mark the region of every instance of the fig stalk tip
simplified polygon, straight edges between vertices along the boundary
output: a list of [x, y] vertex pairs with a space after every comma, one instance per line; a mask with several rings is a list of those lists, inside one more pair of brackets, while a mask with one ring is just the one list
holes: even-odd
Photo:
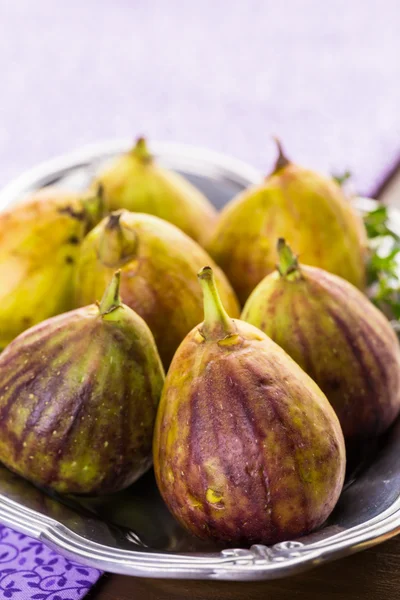
[[105, 266], [115, 269], [121, 267], [135, 257], [138, 249], [138, 237], [136, 231], [121, 219], [127, 211], [122, 210], [113, 212], [109, 215], [107, 221], [101, 231], [98, 242], [97, 253], [100, 262]]
[[107, 218], [106, 229], [108, 230], [121, 229], [120, 220], [120, 219], [122, 215], [122, 211], [115, 211], [109, 215], [108, 220]]
[[210, 339], [219, 340], [227, 337], [236, 334], [236, 328], [233, 321], [226, 312], [221, 301], [215, 282], [213, 271], [211, 267], [205, 266], [199, 271], [198, 276], [203, 292], [204, 304], [204, 321], [202, 325], [201, 331], [206, 339]]
[[286, 242], [284, 238], [279, 238], [277, 244], [278, 260], [277, 269], [282, 277], [287, 277], [294, 274], [299, 275], [300, 273], [300, 269], [297, 256], [293, 252], [290, 246]]
[[94, 192], [89, 192], [83, 197], [82, 202], [87, 224], [86, 228], [86, 232], [90, 231], [93, 227], [99, 223], [106, 213], [106, 209], [104, 199], [103, 190], [103, 186], [100, 184]]
[[120, 287], [121, 271], [119, 270], [114, 273], [114, 274], [104, 293], [103, 297], [99, 305], [99, 311], [102, 316], [108, 314], [116, 309], [121, 306]]
[[287, 166], [290, 164], [290, 161], [285, 154], [284, 150], [283, 149], [282, 144], [279, 138], [275, 136], [273, 136], [273, 140], [275, 141], [277, 147], [278, 153], [278, 155], [273, 172], [274, 173]]
[[151, 162], [153, 157], [149, 151], [146, 140], [143, 136], [137, 137], [136, 143], [132, 150], [132, 155], [145, 164]]

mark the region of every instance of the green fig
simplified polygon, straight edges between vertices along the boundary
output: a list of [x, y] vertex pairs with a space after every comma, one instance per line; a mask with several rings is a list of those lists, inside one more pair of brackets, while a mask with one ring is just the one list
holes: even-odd
[[164, 373], [151, 332], [139, 316], [121, 302], [119, 295], [120, 274], [116, 272], [100, 304], [88, 306], [54, 317], [35, 326], [22, 334], [10, 344], [0, 356], [0, 461], [12, 470], [36, 484], [50, 488], [62, 493], [89, 494], [110, 493], [127, 487], [150, 467], [152, 438], [156, 411], [164, 380]]
[[0, 214], [0, 349], [4, 348], [7, 344], [24, 330], [45, 319], [73, 308], [73, 275], [80, 244], [87, 231], [103, 217], [102, 194], [86, 197], [81, 194], [62, 191], [55, 188], [46, 188], [34, 194], [21, 204]]
[[345, 470], [345, 451], [343, 437], [337, 417], [321, 390], [287, 354], [261, 331], [245, 322], [229, 318], [223, 307], [216, 289], [211, 269], [205, 266], [198, 274], [204, 291], [204, 321], [190, 332], [177, 351], [167, 375], [157, 414], [153, 446], [153, 460], [157, 482], [162, 496], [175, 517], [195, 535], [224, 543], [246, 545], [257, 543], [271, 544], [305, 534], [320, 526], [334, 508], [342, 488]]
[[326, 395], [337, 414], [343, 430], [346, 440], [368, 439], [385, 431], [400, 412], [400, 348], [395, 333], [384, 315], [357, 289], [345, 280], [318, 268], [298, 264], [296, 257], [283, 239], [278, 242], [279, 261], [277, 270], [263, 279], [250, 296], [243, 310], [242, 318], [263, 331], [289, 354], [313, 379]]
[[[121, 293], [123, 301], [137, 312], [149, 324], [165, 367], [167, 368], [178, 346], [188, 332], [201, 320], [203, 312], [200, 286], [197, 279], [197, 271], [211, 259], [198, 244], [173, 225], [154, 216], [126, 211], [117, 211], [105, 219], [89, 233], [82, 245], [76, 273], [76, 305], [85, 305], [96, 300], [113, 270], [121, 268]], [[215, 266], [216, 275], [224, 302], [233, 316], [239, 316], [240, 310], [234, 292], [222, 271]]]
[[207, 248], [210, 254], [225, 272], [243, 304], [257, 284], [269, 273], [274, 270], [276, 262], [275, 240], [281, 237], [286, 238], [299, 254], [303, 263], [323, 268], [346, 279], [361, 289], [365, 288], [366, 266], [366, 239], [362, 219], [352, 208], [339, 185], [331, 179], [291, 163], [284, 155], [279, 144], [279, 156], [273, 173], [261, 184], [250, 188], [241, 193], [224, 208]]
[[107, 204], [110, 211], [124, 209], [134, 212], [148, 213], [164, 219], [174, 224], [201, 245], [206, 243], [216, 222], [217, 216], [217, 211], [204, 195], [187, 180], [177, 173], [162, 167], [157, 164], [148, 149], [145, 139], [140, 137], [131, 151], [120, 157], [98, 175], [95, 181], [104, 187]]

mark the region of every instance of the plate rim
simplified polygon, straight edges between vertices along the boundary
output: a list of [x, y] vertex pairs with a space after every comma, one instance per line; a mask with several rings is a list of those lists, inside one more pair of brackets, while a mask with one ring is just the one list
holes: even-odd
[[[57, 175], [76, 167], [92, 164], [128, 151], [132, 146], [132, 140], [114, 140], [102, 141], [87, 145], [82, 148], [42, 162], [13, 179], [0, 190], [0, 211], [30, 192], [43, 186]], [[262, 181], [263, 173], [249, 164], [232, 156], [205, 148], [182, 143], [163, 141], [154, 141], [149, 143], [150, 152], [158, 159], [167, 163], [172, 168], [177, 168], [181, 165], [190, 170], [192, 165], [197, 163], [197, 174], [199, 162], [204, 169], [232, 179], [232, 181], [245, 186], [256, 184]]]

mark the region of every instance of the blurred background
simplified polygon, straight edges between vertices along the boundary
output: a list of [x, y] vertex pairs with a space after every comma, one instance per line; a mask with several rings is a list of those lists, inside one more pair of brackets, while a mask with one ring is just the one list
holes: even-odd
[[289, 156], [298, 162], [330, 172], [352, 171], [357, 189], [363, 193], [375, 194], [400, 159], [400, 6], [396, 0], [333, 0], [324, 3], [319, 0], [249, 0], [245, 1], [205, 0], [195, 3], [182, 0], [70, 0], [66, 3], [49, 0], [0, 1], [0, 70], [2, 77], [0, 108], [0, 185], [41, 161], [96, 141], [114, 138], [134, 139], [140, 133], [152, 139], [178, 141], [204, 146], [236, 156], [268, 172], [276, 154], [270, 134], [280, 135]]

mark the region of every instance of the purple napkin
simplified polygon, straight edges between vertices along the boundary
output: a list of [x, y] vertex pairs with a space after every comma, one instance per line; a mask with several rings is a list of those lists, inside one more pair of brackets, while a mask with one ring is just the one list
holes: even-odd
[[25, 535], [16, 532], [5, 526], [0, 526], [0, 598], [16, 600], [79, 600], [86, 594], [91, 586], [97, 581], [102, 573], [96, 569], [85, 567], [64, 558], [49, 549], [41, 543]]

